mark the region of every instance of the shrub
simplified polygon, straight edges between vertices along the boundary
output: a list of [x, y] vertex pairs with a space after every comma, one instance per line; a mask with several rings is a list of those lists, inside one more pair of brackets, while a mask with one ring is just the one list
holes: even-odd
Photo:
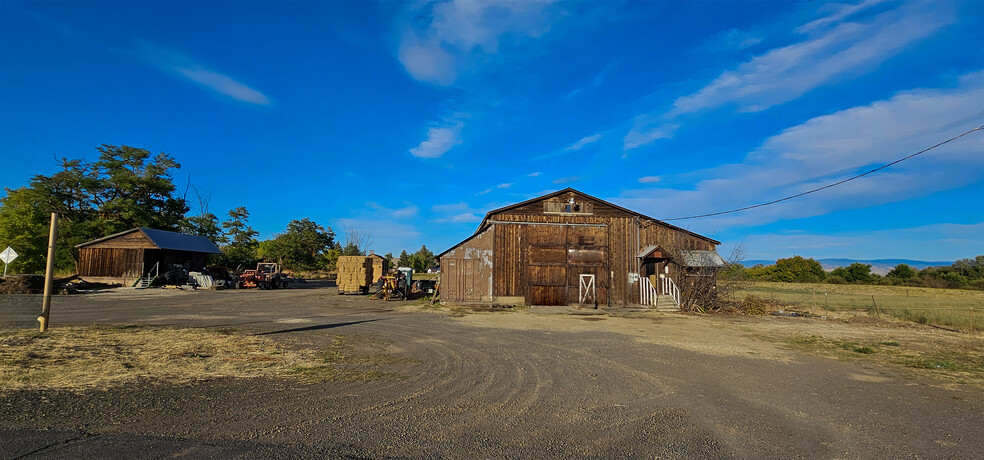
[[847, 282], [843, 277], [836, 275], [831, 275], [826, 278], [825, 282], [831, 284], [847, 284]]

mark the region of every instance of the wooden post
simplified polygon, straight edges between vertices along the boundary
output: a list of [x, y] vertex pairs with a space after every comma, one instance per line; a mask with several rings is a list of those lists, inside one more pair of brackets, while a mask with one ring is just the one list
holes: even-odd
[[40, 326], [40, 332], [47, 332], [50, 309], [51, 295], [54, 283], [53, 276], [55, 257], [55, 249], [57, 232], [58, 214], [52, 211], [49, 236], [47, 260], [44, 289], [42, 309], [41, 315], [38, 319]]
[[874, 308], [876, 312], [876, 316], [880, 317], [880, 313], [877, 306], [874, 296], [875, 295], [871, 295], [871, 296], [873, 303]]
[[974, 308], [970, 306], [970, 333], [973, 334], [975, 333], [974, 324]]

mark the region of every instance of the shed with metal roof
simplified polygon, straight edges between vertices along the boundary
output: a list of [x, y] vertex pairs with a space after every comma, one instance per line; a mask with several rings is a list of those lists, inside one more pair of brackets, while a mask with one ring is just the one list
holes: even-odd
[[191, 271], [200, 271], [207, 265], [207, 255], [221, 253], [220, 249], [206, 237], [162, 230], [138, 227], [77, 245], [79, 250], [78, 275], [86, 280], [129, 285], [156, 267], [160, 273], [174, 265], [180, 265]]

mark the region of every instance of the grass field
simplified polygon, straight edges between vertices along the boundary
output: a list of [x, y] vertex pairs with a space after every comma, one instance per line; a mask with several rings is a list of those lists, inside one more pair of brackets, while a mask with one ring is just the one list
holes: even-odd
[[889, 286], [817, 284], [761, 282], [752, 282], [736, 294], [739, 299], [747, 294], [775, 300], [792, 305], [833, 312], [860, 312], [882, 316], [893, 316], [900, 319], [970, 331], [984, 331], [984, 292], [980, 291]]

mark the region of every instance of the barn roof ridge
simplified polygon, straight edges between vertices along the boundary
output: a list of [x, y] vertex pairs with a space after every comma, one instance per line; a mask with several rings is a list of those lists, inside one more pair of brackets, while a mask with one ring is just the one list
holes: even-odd
[[517, 203], [509, 205], [488, 211], [485, 215], [479, 226], [474, 233], [465, 239], [447, 249], [435, 257], [439, 258], [450, 251], [473, 238], [486, 229], [489, 225], [489, 219], [491, 215], [526, 205], [538, 201], [551, 198], [565, 193], [572, 192], [602, 203], [606, 205], [641, 218], [649, 220], [671, 229], [677, 230], [712, 243], [716, 245], [722, 244], [721, 242], [700, 234], [676, 226], [632, 210], [620, 206], [605, 200], [596, 197], [571, 187], [568, 187], [563, 189]]
[[674, 225], [665, 222], [647, 215], [628, 209], [570, 187], [544, 195], [532, 198], [528, 200], [496, 209], [487, 212], [478, 229], [475, 233], [479, 233], [486, 225], [491, 215], [511, 209], [523, 206], [541, 200], [546, 199], [569, 192], [573, 192], [600, 202], [624, 212], [653, 221], [666, 227], [684, 232], [698, 238], [717, 244], [721, 244], [721, 242], [708, 237]]
[[159, 249], [176, 250], [180, 250], [192, 252], [213, 253], [221, 253], [221, 251], [212, 241], [205, 237], [196, 235], [142, 227], [137, 227], [76, 245], [76, 249], [103, 242], [111, 239], [138, 231], [142, 233]]

